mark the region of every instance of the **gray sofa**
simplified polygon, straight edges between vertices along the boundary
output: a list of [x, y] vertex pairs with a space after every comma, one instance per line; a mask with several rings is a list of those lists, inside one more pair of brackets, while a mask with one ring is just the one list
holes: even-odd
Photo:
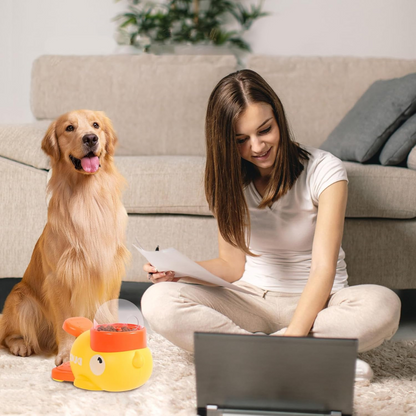
[[[46, 186], [50, 164], [39, 146], [49, 123], [60, 114], [75, 109], [86, 108], [105, 111], [113, 121], [120, 143], [115, 159], [118, 167], [129, 183], [123, 199], [129, 215], [127, 244], [133, 255], [125, 280], [147, 281], [142, 269], [144, 260], [132, 246], [136, 238], [148, 249], [173, 246], [196, 261], [217, 256], [217, 228], [204, 197], [203, 180], [205, 159], [204, 118], [208, 97], [215, 84], [224, 76], [238, 68], [234, 56], [189, 56], [116, 55], [112, 56], [43, 56], [34, 61], [32, 73], [31, 108], [37, 121], [29, 125], [0, 125], [0, 190], [2, 201], [0, 208], [0, 278], [23, 276], [34, 246], [44, 227], [47, 216]], [[388, 167], [345, 162], [350, 182], [343, 246], [345, 251], [350, 284], [375, 283], [395, 289], [416, 289], [416, 171], [401, 167]], [[283, 100], [296, 141], [318, 147], [374, 80], [401, 76], [416, 71], [416, 61], [385, 59], [334, 57], [327, 58], [250, 56], [247, 67], [259, 72], [272, 86]]]

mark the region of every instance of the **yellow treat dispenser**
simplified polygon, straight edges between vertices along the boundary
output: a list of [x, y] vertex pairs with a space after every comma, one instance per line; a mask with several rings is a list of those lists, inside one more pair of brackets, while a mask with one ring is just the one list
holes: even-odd
[[74, 386], [87, 390], [102, 390], [116, 392], [131, 390], [140, 387], [150, 378], [153, 366], [152, 355], [147, 345], [146, 330], [140, 310], [132, 303], [126, 300], [117, 299], [104, 303], [98, 310], [93, 323], [88, 319], [81, 317], [70, 318], [64, 322], [63, 329], [76, 337], [70, 352], [70, 362], [66, 362], [52, 370], [52, 378], [56, 381], [66, 381], [73, 382]]

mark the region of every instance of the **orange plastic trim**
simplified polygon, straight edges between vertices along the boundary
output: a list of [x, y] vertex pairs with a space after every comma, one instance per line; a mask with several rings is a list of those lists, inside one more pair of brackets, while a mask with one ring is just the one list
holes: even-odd
[[63, 328], [66, 332], [76, 337], [80, 335], [84, 332], [92, 328], [93, 324], [90, 320], [84, 317], [72, 317], [74, 318], [69, 318], [64, 321]]
[[52, 369], [52, 378], [56, 381], [63, 381], [74, 382], [74, 376], [71, 369], [70, 364], [70, 362], [65, 362], [59, 366]]
[[[137, 330], [123, 332], [103, 331], [96, 330], [100, 327], [91, 329], [90, 334], [90, 346], [93, 351], [100, 352], [119, 352], [146, 348], [147, 344], [146, 337], [146, 329], [140, 326], [129, 324], [126, 325], [130, 327], [137, 327]], [[127, 326], [124, 324], [113, 324], [113, 326]]]

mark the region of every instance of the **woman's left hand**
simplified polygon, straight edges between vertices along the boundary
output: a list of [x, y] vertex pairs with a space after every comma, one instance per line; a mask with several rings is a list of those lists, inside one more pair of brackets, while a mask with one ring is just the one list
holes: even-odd
[[175, 278], [175, 273], [172, 271], [168, 271], [164, 272], [159, 272], [151, 274], [150, 272], [148, 275], [148, 280], [152, 281], [153, 283], [168, 282], [176, 282], [181, 279], [179, 278]]

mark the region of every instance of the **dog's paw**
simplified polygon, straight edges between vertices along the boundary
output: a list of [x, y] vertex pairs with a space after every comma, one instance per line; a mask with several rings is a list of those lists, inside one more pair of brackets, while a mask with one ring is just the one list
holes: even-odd
[[29, 356], [33, 354], [33, 350], [29, 344], [25, 342], [23, 338], [17, 338], [13, 339], [9, 339], [7, 343], [11, 353], [17, 356], [25, 357]]
[[55, 359], [55, 365], [58, 366], [66, 362], [70, 361], [70, 349], [66, 348], [59, 351]]

